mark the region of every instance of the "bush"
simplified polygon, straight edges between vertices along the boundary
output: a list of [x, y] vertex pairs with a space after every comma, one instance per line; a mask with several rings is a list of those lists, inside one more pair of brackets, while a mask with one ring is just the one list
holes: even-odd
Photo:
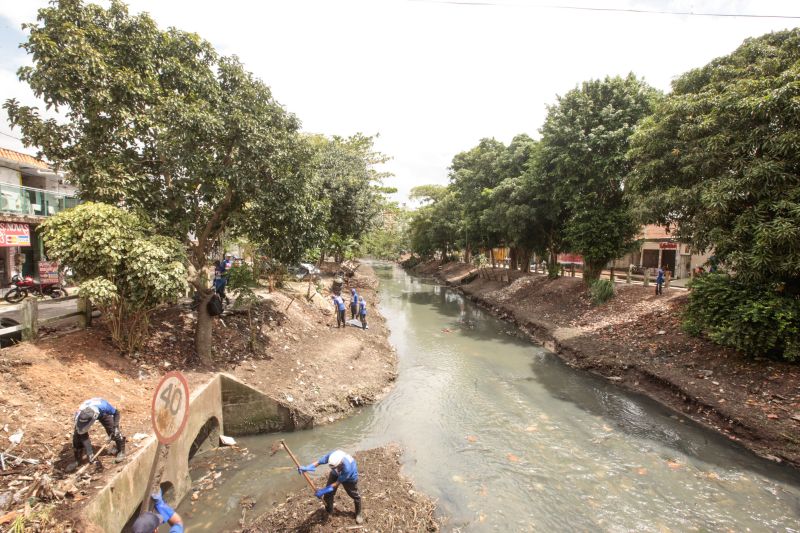
[[72, 269], [76, 279], [82, 285], [78, 294], [88, 298], [100, 308], [107, 320], [114, 344], [125, 352], [133, 352], [138, 349], [148, 332], [150, 314], [160, 305], [175, 301], [185, 290], [187, 277], [185, 252], [181, 244], [174, 239], [154, 234], [148, 226], [147, 220], [114, 206], [100, 203], [86, 202], [76, 207], [60, 212], [41, 224], [40, 231], [50, 257], [61, 262], [64, 267]]
[[606, 302], [614, 296], [614, 283], [609, 280], [601, 279], [596, 279], [591, 282], [590, 288], [591, 300], [597, 306]]
[[793, 361], [800, 359], [800, 301], [797, 297], [784, 295], [780, 286], [766, 286], [758, 287], [746, 286], [727, 274], [707, 274], [692, 281], [688, 307], [684, 313], [683, 324], [686, 331], [694, 335], [704, 334], [715, 343], [734, 348], [752, 356], [767, 355]]

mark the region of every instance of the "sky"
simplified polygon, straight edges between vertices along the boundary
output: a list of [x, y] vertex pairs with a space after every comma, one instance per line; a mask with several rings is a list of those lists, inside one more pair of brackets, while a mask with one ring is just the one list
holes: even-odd
[[[584, 80], [633, 73], [657, 88], [668, 92], [674, 77], [733, 51], [744, 39], [800, 25], [800, 2], [793, 0], [458, 0], [451, 2], [432, 0], [129, 0], [131, 12], [148, 11], [162, 28], [173, 26], [200, 34], [223, 55], [238, 55], [246, 67], [268, 84], [277, 100], [301, 119], [304, 131], [345, 136], [360, 132], [377, 136], [376, 148], [392, 158], [383, 169], [395, 174], [385, 184], [398, 188], [397, 200], [404, 201], [411, 187], [430, 183], [447, 184], [447, 169], [455, 154], [475, 146], [482, 137], [493, 137], [507, 144], [519, 132], [537, 138], [549, 104]], [[26, 37], [19, 25], [34, 21], [37, 9], [47, 4], [45, 0], [0, 0], [0, 100], [14, 97], [26, 104], [38, 103], [28, 87], [17, 80], [16, 69], [31, 62], [18, 46]], [[0, 146], [35, 154], [35, 148], [24, 148], [9, 125], [4, 111], [0, 111]], [[786, 16], [790, 18], [720, 17], [610, 11], [604, 9]]]

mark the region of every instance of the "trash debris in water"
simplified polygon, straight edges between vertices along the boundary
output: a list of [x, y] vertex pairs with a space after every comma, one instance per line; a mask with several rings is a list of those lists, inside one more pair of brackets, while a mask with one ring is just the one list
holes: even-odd
[[477, 442], [477, 437], [472, 435], [470, 435], [466, 437], [466, 440], [471, 443]]
[[514, 462], [519, 462], [520, 458], [512, 453], [508, 453], [507, 457], [509, 461]]
[[234, 438], [223, 435], [220, 435], [219, 437], [221, 444], [227, 446], [231, 446], [236, 445], [236, 442]]

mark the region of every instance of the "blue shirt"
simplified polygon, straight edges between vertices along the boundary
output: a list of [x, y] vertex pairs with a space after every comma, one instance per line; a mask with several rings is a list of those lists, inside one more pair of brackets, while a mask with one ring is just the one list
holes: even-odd
[[79, 407], [79, 412], [88, 407], [92, 407], [96, 408], [99, 412], [99, 416], [111, 415], [115, 415], [117, 411], [110, 403], [105, 400], [101, 398], [93, 398], [83, 402]]
[[658, 269], [657, 274], [656, 282], [661, 283], [664, 281], [664, 272], [662, 269]]
[[333, 296], [333, 301], [339, 311], [344, 311], [345, 309], [345, 305], [343, 300], [341, 296], [335, 295], [337, 296]]
[[366, 303], [362, 301], [359, 305], [359, 314], [363, 316], [364, 316], [367, 314]]
[[[356, 461], [349, 455], [345, 454], [341, 464], [338, 468], [331, 470], [338, 476], [337, 481], [341, 483], [354, 483], [358, 481], [358, 474]], [[329, 452], [329, 453], [320, 458], [318, 462], [320, 464], [327, 464], [329, 457], [333, 452]]]
[[359, 301], [359, 297], [358, 295], [354, 290], [352, 293], [352, 297], [351, 304], [353, 305], [357, 305]]

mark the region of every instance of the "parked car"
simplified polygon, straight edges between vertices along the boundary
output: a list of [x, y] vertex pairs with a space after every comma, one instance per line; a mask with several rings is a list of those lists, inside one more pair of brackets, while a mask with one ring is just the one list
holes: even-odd
[[320, 274], [320, 270], [314, 265], [309, 263], [299, 263], [298, 265], [292, 266], [287, 269], [290, 275], [294, 277], [295, 279], [300, 280], [306, 279], [307, 276], [315, 276]]

